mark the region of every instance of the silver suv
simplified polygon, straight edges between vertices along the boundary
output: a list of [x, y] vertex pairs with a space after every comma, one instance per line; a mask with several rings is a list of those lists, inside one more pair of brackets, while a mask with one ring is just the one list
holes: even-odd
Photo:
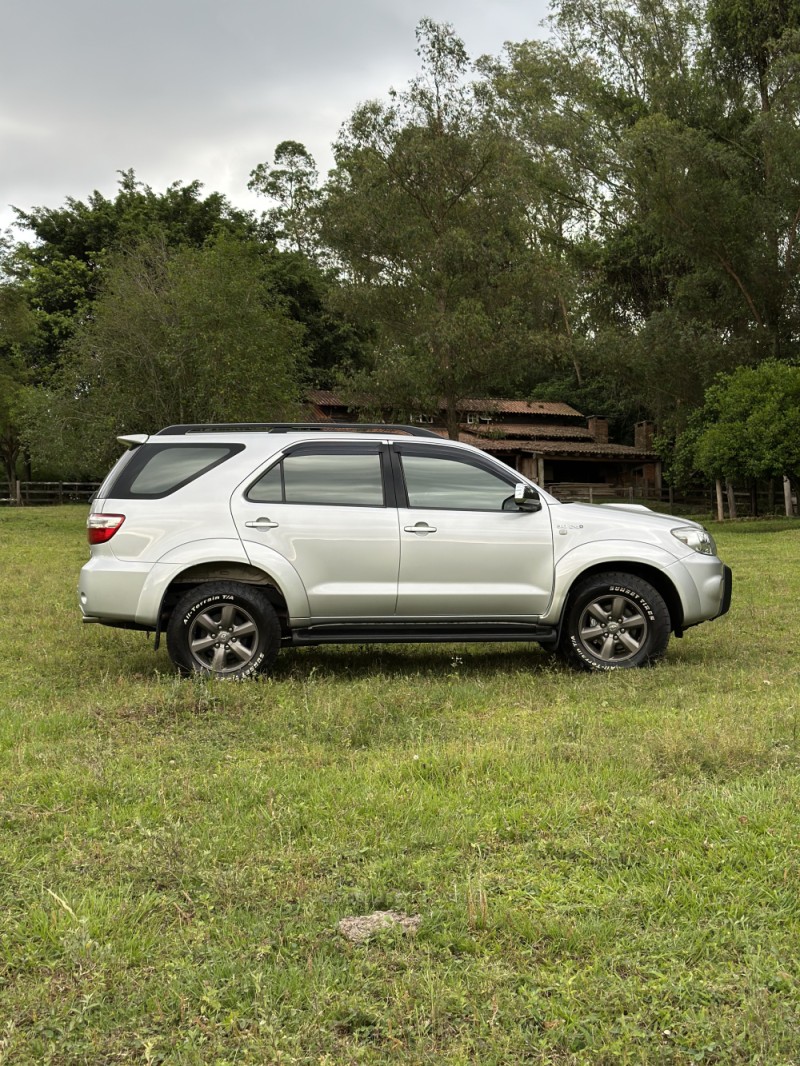
[[563, 504], [507, 466], [480, 451], [412, 426], [226, 425], [172, 425], [156, 434], [119, 437], [128, 449], [99, 488], [87, 525], [91, 556], [80, 573], [79, 600], [84, 622], [150, 631], [165, 632], [170, 658], [181, 672], [240, 678], [269, 670], [281, 646], [383, 642], [528, 641], [557, 650], [570, 665], [595, 671], [649, 665], [664, 655], [671, 634], [726, 613], [731, 601], [731, 571], [718, 559], [713, 539], [700, 525], [636, 506]]

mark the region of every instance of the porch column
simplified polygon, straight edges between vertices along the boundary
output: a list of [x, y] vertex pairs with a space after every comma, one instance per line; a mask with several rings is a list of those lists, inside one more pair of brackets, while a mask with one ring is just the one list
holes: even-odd
[[535, 477], [533, 467], [533, 461], [530, 455], [521, 454], [517, 456], [516, 465], [516, 469], [524, 476], [535, 480]]

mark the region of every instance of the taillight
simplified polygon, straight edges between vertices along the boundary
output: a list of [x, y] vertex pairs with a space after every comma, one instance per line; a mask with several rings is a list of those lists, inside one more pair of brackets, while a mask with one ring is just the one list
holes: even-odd
[[87, 520], [87, 537], [90, 545], [105, 543], [110, 540], [119, 529], [125, 520], [125, 516], [118, 514], [108, 514], [92, 513]]

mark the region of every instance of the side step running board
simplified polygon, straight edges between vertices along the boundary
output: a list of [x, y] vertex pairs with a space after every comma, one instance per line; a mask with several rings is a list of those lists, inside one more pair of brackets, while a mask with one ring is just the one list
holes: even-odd
[[514, 623], [479, 624], [458, 623], [375, 623], [371, 624], [341, 624], [319, 625], [293, 630], [288, 640], [291, 645], [302, 646], [326, 644], [413, 643], [446, 642], [538, 642], [544, 644], [557, 643], [558, 631], [556, 627]]

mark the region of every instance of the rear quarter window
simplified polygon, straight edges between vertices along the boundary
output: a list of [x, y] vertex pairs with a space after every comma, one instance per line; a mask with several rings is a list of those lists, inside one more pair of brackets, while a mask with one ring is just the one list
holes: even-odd
[[166, 497], [200, 477], [244, 449], [244, 444], [188, 444], [145, 444], [136, 449], [130, 459], [122, 468], [106, 492], [107, 498], [123, 499], [127, 498], [156, 499]]

